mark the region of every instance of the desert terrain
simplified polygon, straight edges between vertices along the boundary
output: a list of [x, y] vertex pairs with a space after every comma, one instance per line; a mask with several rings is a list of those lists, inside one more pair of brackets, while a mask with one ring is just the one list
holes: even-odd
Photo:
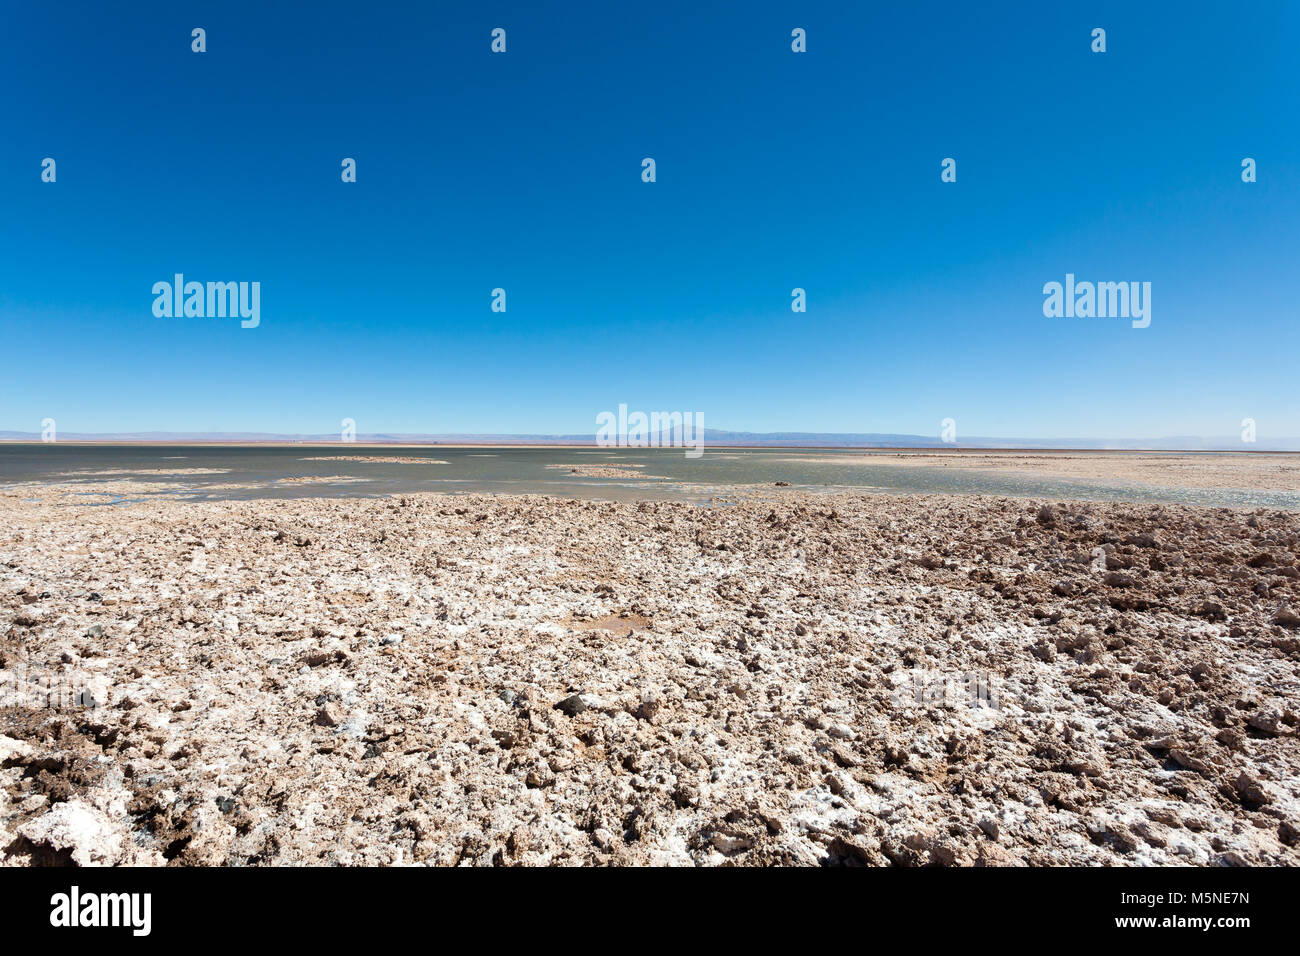
[[771, 487], [722, 507], [481, 495], [225, 501], [143, 500], [101, 507], [66, 489], [0, 488], [0, 862], [177, 865], [379, 864], [988, 865], [1300, 865], [1300, 675], [1300, 515], [1293, 512], [972, 496], [820, 494]]

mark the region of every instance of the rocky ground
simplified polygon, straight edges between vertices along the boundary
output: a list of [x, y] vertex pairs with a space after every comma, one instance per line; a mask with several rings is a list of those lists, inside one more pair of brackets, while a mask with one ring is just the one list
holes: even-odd
[[5, 863], [338, 864], [1300, 864], [1300, 750], [1296, 742], [1300, 652], [1300, 514], [970, 497], [788, 496], [715, 508], [483, 496], [134, 503], [108, 507], [23, 490], [0, 496], [0, 856]]

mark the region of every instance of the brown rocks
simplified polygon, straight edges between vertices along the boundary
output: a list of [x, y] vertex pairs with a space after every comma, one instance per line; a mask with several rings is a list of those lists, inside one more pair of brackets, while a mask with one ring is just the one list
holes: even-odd
[[1265, 706], [1253, 712], [1246, 718], [1249, 725], [1255, 729], [1269, 735], [1276, 735], [1284, 732], [1283, 719], [1283, 713], [1280, 708], [1273, 706]]
[[1203, 754], [1192, 748], [1179, 747], [1169, 750], [1169, 756], [1174, 762], [1187, 769], [1202, 773], [1210, 773], [1213, 769], [1213, 765]]
[[1272, 623], [1289, 628], [1300, 628], [1300, 615], [1288, 606], [1283, 605], [1272, 615], [1271, 619]]
[[1263, 806], [1272, 802], [1272, 798], [1261, 782], [1253, 775], [1247, 771], [1241, 771], [1234, 783], [1234, 788], [1243, 804], [1253, 809]]
[[555, 781], [555, 775], [545, 763], [539, 763], [538, 765], [528, 770], [525, 777], [525, 785], [530, 788], [543, 788], [551, 786]]
[[330, 701], [326, 703], [318, 709], [316, 716], [316, 723], [322, 726], [333, 728], [339, 726], [344, 721], [344, 713], [338, 703]]

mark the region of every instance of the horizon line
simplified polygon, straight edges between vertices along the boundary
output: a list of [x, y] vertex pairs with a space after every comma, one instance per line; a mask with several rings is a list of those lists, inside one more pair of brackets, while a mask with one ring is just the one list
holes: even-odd
[[[845, 448], [924, 451], [1066, 451], [1241, 452], [1300, 452], [1300, 437], [1281, 436], [1248, 442], [1229, 436], [1173, 435], [1156, 438], [1095, 438], [1073, 437], [1025, 438], [998, 436], [974, 436], [948, 441], [933, 436], [905, 433], [861, 432], [805, 432], [789, 431], [755, 432], [705, 428], [701, 440], [716, 447], [747, 448]], [[597, 433], [362, 433], [345, 440], [339, 433], [287, 433], [240, 431], [165, 431], [69, 432], [49, 438], [38, 432], [0, 430], [0, 445], [45, 444], [106, 445], [298, 446], [357, 447], [528, 447], [671, 448], [681, 446], [670, 431], [648, 432], [643, 443], [623, 440], [613, 444], [599, 442]]]

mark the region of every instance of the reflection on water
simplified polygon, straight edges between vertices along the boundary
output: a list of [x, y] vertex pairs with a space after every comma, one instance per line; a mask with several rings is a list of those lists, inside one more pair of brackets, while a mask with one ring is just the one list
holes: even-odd
[[[816, 450], [817, 461], [793, 460], [792, 449], [708, 449], [702, 458], [687, 459], [680, 449], [462, 448], [443, 446], [404, 448], [351, 445], [251, 446], [89, 446], [50, 444], [46, 445], [0, 445], [0, 486], [22, 482], [94, 485], [126, 481], [158, 485], [156, 492], [184, 499], [216, 499], [369, 496], [418, 491], [515, 494], [534, 493], [612, 500], [662, 499], [701, 502], [732, 495], [738, 486], [761, 486], [778, 493], [777, 481], [803, 491], [982, 494], [1174, 503], [1214, 506], [1300, 509], [1300, 492], [1161, 487], [1131, 483], [1087, 483], [1029, 475], [871, 462], [860, 449]], [[663, 478], [585, 478], [553, 466], [570, 464], [583, 467], [607, 465]], [[102, 501], [134, 500], [143, 489], [138, 487], [102, 493]], [[346, 456], [415, 458], [406, 462], [340, 460]]]

